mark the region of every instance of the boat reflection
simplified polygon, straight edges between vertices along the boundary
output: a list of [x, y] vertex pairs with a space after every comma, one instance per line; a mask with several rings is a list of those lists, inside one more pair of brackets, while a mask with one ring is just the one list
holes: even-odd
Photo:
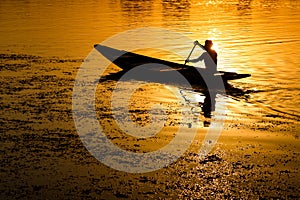
[[[160, 81], [154, 80], [146, 80], [146, 82], [151, 83], [158, 83], [166, 85], [171, 85], [179, 90], [186, 103], [191, 107], [191, 110], [194, 115], [201, 115], [204, 117], [203, 123], [203, 127], [209, 127], [211, 123], [211, 119], [214, 114], [215, 109], [217, 100], [217, 95], [219, 94], [228, 96], [233, 98], [237, 100], [240, 99], [247, 99], [250, 92], [249, 90], [244, 91], [243, 89], [237, 88], [227, 83], [225, 86], [225, 90], [226, 94], [225, 94], [217, 89], [212, 90], [208, 90], [207, 87], [199, 85], [197, 86], [193, 86], [193, 90], [188, 89], [183, 85], [178, 85], [177, 82], [172, 83], [163, 81], [159, 80]], [[105, 76], [102, 76], [99, 82], [102, 83], [113, 81], [116, 83], [122, 79], [121, 81], [145, 81], [142, 76], [135, 76], [134, 78], [124, 79], [124, 75], [129, 71], [120, 71], [115, 73], [110, 73]]]

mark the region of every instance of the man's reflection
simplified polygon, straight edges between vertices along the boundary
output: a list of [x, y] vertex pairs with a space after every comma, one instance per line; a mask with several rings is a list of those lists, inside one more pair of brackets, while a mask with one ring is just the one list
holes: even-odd
[[215, 111], [216, 95], [216, 93], [214, 92], [210, 92], [206, 91], [208, 92], [204, 92], [205, 98], [203, 103], [201, 102], [199, 102], [199, 104], [202, 108], [202, 112], [204, 113], [204, 116], [206, 120], [202, 123], [204, 123], [204, 127], [206, 127], [210, 126], [210, 124], [211, 112]]

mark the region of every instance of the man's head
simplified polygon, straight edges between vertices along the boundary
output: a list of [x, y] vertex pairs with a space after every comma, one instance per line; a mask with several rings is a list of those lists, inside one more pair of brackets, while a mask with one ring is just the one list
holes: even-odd
[[211, 48], [213, 44], [212, 41], [213, 40], [206, 40], [205, 43], [205, 47]]

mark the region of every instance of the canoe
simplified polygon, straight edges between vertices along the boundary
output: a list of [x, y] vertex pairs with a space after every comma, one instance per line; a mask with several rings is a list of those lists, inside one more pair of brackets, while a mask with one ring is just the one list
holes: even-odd
[[[217, 77], [221, 77], [225, 85], [230, 80], [234, 80], [244, 78], [251, 76], [250, 74], [240, 74], [232, 72], [219, 71], [215, 73], [208, 72], [208, 70], [204, 68], [196, 68], [192, 66], [183, 64], [176, 63], [156, 58], [149, 57], [147, 56], [121, 50], [98, 44], [93, 47], [105, 57], [113, 63], [122, 69], [126, 72], [135, 68], [139, 66], [145, 65], [146, 67], [144, 73], [140, 73], [141, 78], [145, 78], [150, 77], [159, 80], [163, 79], [167, 82], [174, 80], [174, 72], [179, 73], [185, 77], [189, 82], [189, 83], [193, 85], [197, 84], [202, 85], [205, 83], [204, 79], [207, 80], [207, 78], [212, 79]], [[206, 76], [205, 78], [202, 76]]]

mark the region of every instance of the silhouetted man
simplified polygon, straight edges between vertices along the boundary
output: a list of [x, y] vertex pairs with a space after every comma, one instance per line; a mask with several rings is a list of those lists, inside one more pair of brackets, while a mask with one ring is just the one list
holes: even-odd
[[204, 46], [202, 45], [197, 41], [195, 41], [195, 46], [196, 44], [198, 45], [204, 49], [205, 51], [201, 56], [195, 59], [188, 60], [187, 58], [186, 62], [191, 62], [195, 63], [204, 60], [205, 65], [206, 69], [207, 69], [213, 72], [217, 71], [217, 54], [215, 50], [214, 50], [210, 48], [214, 45], [213, 44], [211, 40], [206, 40]]

